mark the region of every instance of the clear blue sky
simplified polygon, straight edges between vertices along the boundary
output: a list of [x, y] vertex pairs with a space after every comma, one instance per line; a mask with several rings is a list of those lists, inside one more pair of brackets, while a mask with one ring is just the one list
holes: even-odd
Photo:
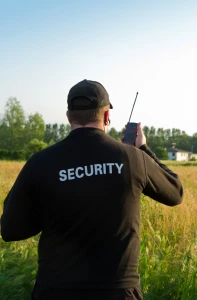
[[38, 112], [42, 115], [46, 123], [68, 123], [65, 114], [67, 109], [66, 100], [69, 89], [77, 82], [86, 79], [100, 81], [107, 89], [114, 107], [111, 113], [111, 125], [118, 130], [124, 127], [128, 120], [136, 92], [139, 93], [131, 121], [141, 121], [143, 125], [167, 128], [178, 128], [185, 131], [191, 135], [197, 131], [196, 113], [197, 109], [197, 1], [170, 0], [162, 1], [102, 0], [98, 1], [80, 0], [46, 0], [35, 1], [8, 0], [0, 1], [0, 115], [2, 116], [7, 99], [11, 96], [19, 100], [26, 114]]

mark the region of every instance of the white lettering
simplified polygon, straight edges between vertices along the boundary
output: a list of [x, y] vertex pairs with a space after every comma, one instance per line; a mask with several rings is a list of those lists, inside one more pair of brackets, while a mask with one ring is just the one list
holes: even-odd
[[77, 178], [82, 178], [84, 175], [84, 173], [79, 174], [79, 170], [82, 170], [83, 172], [83, 168], [81, 167], [77, 167], [79, 168], [76, 168], [75, 174]]
[[[113, 172], [120, 174], [121, 174], [122, 168], [123, 168], [123, 164], [113, 163], [105, 163], [101, 164], [98, 164], [90, 165], [82, 167], [82, 166], [76, 168], [72, 168], [65, 170], [60, 170], [59, 173], [59, 180], [63, 182], [64, 181], [69, 180], [73, 180], [77, 178], [82, 178], [85, 176], [101, 175], [108, 174], [113, 174]], [[114, 164], [116, 167], [116, 169], [113, 168]]]
[[74, 172], [74, 168], [69, 169], [67, 170], [68, 172], [68, 180], [72, 180], [75, 179], [75, 178], [74, 174], [75, 176]]
[[61, 170], [59, 173], [60, 178], [58, 179], [61, 181], [66, 181], [67, 179], [66, 170]]
[[118, 174], [121, 174], [121, 170], [123, 166], [123, 164], [122, 164], [119, 166], [116, 162], [115, 164], [118, 170]]
[[92, 176], [93, 174], [94, 169], [93, 171], [93, 165], [90, 165], [90, 169], [91, 169], [90, 173], [88, 173], [88, 167], [86, 166], [84, 167], [85, 171], [85, 175], [88, 176]]
[[109, 173], [112, 174], [112, 165], [113, 167], [114, 163], [107, 163], [107, 166], [109, 166]]
[[103, 164], [103, 174], [106, 174], [106, 164]]
[[102, 165], [100, 164], [96, 164], [95, 163], [94, 168], [95, 175], [98, 175], [99, 172], [102, 176], [103, 173], [102, 172]]

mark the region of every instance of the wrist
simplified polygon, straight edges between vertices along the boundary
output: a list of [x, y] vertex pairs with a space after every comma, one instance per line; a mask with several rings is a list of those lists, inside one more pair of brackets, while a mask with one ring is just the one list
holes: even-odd
[[142, 144], [139, 148], [139, 149], [144, 150], [148, 148], [147, 144], [145, 143], [146, 144]]

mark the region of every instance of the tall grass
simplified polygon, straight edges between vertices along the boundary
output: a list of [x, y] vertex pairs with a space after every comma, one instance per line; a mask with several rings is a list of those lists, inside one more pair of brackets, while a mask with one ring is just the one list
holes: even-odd
[[197, 225], [197, 166], [176, 163], [173, 164], [169, 163], [174, 171], [179, 174], [184, 187], [184, 201], [180, 206], [172, 207], [165, 206], [145, 197], [142, 198], [141, 213], [141, 253], [139, 269], [141, 276], [141, 283], [144, 295], [144, 299], [149, 300], [163, 299], [164, 300], [170, 299], [183, 300], [197, 300], [197, 233], [196, 229]]
[[[179, 174], [184, 187], [184, 200], [181, 205], [174, 207], [168, 207], [154, 201], [143, 195], [141, 205], [141, 241], [139, 271], [141, 275], [141, 284], [145, 300], [197, 300], [197, 191], [197, 166], [193, 163], [188, 163], [166, 162], [174, 171]], [[5, 300], [26, 300], [30, 299], [30, 293], [34, 283], [37, 266], [37, 246], [38, 236], [25, 241], [10, 243], [4, 243], [0, 236], [0, 299]], [[0, 162], [0, 215], [2, 211], [2, 203], [5, 197], [24, 163], [20, 162]]]
[[[29, 239], [25, 241], [5, 243], [0, 236], [0, 300], [29, 300], [33, 286], [35, 281], [35, 277], [37, 268], [37, 248], [38, 236]], [[1, 161], [0, 164], [0, 215], [2, 214], [3, 206], [3, 202], [9, 190], [13, 184], [17, 176], [24, 164], [24, 162], [17, 162]]]
[[5, 300], [10, 299], [17, 300], [30, 299], [30, 295], [34, 284], [37, 266], [37, 238], [31, 238], [24, 242], [3, 243], [0, 238], [0, 299]]

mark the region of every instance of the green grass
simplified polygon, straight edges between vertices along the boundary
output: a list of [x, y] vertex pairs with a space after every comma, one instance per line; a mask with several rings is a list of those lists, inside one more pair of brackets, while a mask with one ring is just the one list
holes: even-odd
[[37, 237], [30, 239], [26, 241], [15, 242], [11, 243], [4, 243], [0, 237], [0, 299], [5, 300], [26, 300], [30, 299], [30, 295], [34, 284], [37, 266]]
[[180, 161], [182, 162], [169, 160], [165, 161], [165, 160], [163, 161], [162, 162], [168, 166], [197, 166], [197, 161]]

